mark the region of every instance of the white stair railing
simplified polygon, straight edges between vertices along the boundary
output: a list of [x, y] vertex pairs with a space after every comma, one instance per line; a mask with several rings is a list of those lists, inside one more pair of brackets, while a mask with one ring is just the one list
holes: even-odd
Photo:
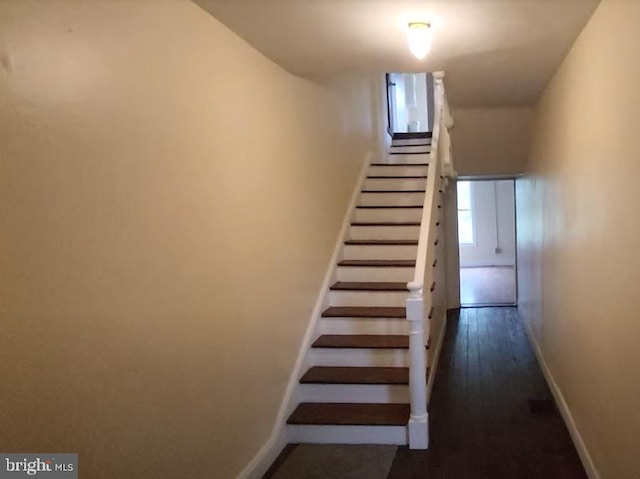
[[409, 352], [410, 376], [409, 380], [411, 413], [408, 427], [409, 443], [410, 449], [427, 449], [429, 441], [427, 401], [427, 346], [430, 335], [430, 320], [434, 305], [434, 291], [437, 286], [434, 281], [436, 246], [442, 239], [438, 239], [439, 211], [443, 206], [440, 202], [440, 196], [444, 191], [447, 181], [445, 177], [454, 175], [450, 149], [450, 140], [448, 130], [452, 122], [444, 89], [444, 73], [434, 73], [434, 94], [435, 112], [430, 155], [414, 277], [407, 285], [410, 292], [406, 304], [406, 316], [410, 326]]

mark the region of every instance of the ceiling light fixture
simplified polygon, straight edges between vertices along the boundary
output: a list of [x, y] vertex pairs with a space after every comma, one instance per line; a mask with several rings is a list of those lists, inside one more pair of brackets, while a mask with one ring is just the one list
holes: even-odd
[[412, 54], [418, 59], [424, 59], [430, 51], [432, 46], [431, 24], [424, 22], [410, 22], [408, 25], [407, 39], [409, 48]]

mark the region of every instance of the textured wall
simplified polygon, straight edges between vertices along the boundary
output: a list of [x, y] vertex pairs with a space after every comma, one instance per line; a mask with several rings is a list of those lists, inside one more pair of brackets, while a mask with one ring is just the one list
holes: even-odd
[[[350, 96], [340, 92], [356, 80], [338, 82], [337, 90], [292, 76], [253, 49], [193, 3], [179, 0], [128, 1], [6, 0], [0, 3], [0, 378], [0, 451], [79, 452], [82, 478], [233, 478], [269, 436], [360, 165], [374, 141], [372, 127], [361, 121], [368, 111], [350, 112]], [[373, 86], [363, 81], [359, 93]]]

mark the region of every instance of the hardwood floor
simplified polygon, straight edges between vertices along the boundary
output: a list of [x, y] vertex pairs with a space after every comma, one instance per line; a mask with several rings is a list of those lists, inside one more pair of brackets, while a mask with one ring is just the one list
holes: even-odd
[[432, 479], [447, 478], [463, 479], [468, 478], [542, 478], [574, 479], [587, 477], [562, 419], [557, 410], [519, 319], [515, 308], [468, 308], [450, 316], [430, 406], [431, 445], [429, 451], [412, 451], [406, 448], [398, 448], [388, 479], [428, 478]]
[[[515, 307], [465, 308], [450, 315], [429, 409], [431, 442], [429, 451], [413, 451], [405, 447], [398, 448], [387, 479], [485, 479], [586, 479], [586, 475], [561, 417], [557, 410], [519, 319]], [[295, 446], [289, 445], [265, 477], [271, 477]], [[325, 460], [319, 453], [317, 461]]]
[[460, 301], [463, 306], [502, 305], [514, 305], [516, 301], [516, 273], [514, 267], [464, 267], [460, 269]]

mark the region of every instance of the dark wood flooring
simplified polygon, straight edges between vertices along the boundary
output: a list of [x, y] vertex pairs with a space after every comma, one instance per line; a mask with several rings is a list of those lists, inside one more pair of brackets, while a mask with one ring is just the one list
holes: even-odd
[[[405, 447], [399, 447], [387, 479], [484, 479], [585, 479], [586, 476], [567, 430], [550, 393], [519, 319], [515, 308], [469, 308], [454, 312], [450, 315], [430, 405], [430, 447], [428, 451], [413, 451]], [[270, 477], [295, 446], [289, 445], [265, 477]]]
[[587, 477], [561, 416], [557, 410], [515, 308], [467, 308], [450, 315], [429, 409], [430, 415], [430, 447], [428, 451], [412, 451], [405, 447], [398, 448], [388, 479], [439, 478], [543, 479], [582, 479]]

